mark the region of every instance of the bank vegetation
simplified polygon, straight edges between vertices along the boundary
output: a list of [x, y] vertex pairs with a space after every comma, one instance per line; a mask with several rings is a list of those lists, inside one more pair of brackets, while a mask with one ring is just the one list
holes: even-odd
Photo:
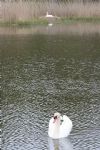
[[[90, 0], [84, 1], [86, 0], [68, 0], [64, 0], [60, 1], [56, 0], [47, 0], [49, 1], [44, 0], [40, 1], [41, 0], [34, 1], [36, 0], [1, 0], [0, 3], [0, 23], [14, 23], [19, 22], [19, 23], [23, 22], [27, 24], [27, 23], [29, 24], [37, 22], [40, 23], [48, 22], [45, 17], [47, 11], [51, 14], [60, 18], [59, 20], [71, 20], [69, 19], [78, 20], [100, 20], [100, 1], [98, 0], [88, 1]], [[41, 17], [44, 16], [44, 18]]]

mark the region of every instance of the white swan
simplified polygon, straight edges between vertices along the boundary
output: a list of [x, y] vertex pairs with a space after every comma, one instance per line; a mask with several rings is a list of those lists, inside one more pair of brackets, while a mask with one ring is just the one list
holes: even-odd
[[50, 119], [49, 124], [48, 134], [49, 136], [50, 137], [54, 139], [56, 139], [66, 137], [69, 135], [72, 129], [72, 121], [65, 115], [61, 116], [60, 113], [56, 112], [58, 113], [55, 113], [53, 117]]
[[47, 18], [51, 18], [56, 17], [52, 15], [47, 12], [45, 17]]

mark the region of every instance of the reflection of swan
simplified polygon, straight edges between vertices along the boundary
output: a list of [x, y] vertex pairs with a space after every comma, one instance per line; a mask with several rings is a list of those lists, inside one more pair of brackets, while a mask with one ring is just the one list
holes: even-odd
[[65, 115], [63, 115], [63, 117], [59, 114], [61, 113], [56, 112], [58, 113], [53, 114], [55, 115], [50, 119], [49, 125], [48, 134], [51, 138], [56, 139], [66, 137], [70, 134], [72, 127], [72, 121]]
[[53, 26], [53, 24], [51, 23], [49, 23], [48, 26]]
[[49, 145], [49, 150], [73, 150], [73, 147], [70, 141], [66, 138], [61, 139], [57, 140], [59, 139], [54, 140], [50, 138], [48, 139]]

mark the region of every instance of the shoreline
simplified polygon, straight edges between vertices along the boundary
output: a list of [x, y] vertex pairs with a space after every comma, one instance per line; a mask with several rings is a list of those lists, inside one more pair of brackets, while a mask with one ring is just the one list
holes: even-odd
[[74, 17], [66, 18], [62, 17], [62, 18], [51, 20], [51, 21], [47, 19], [39, 19], [41, 18], [30, 20], [20, 20], [16, 21], [18, 20], [14, 21], [4, 21], [0, 20], [0, 27], [15, 27], [13, 26], [18, 27], [28, 27], [36, 25], [49, 25], [47, 24], [51, 23], [55, 25], [59, 25], [57, 24], [64, 25], [78, 23], [93, 23], [97, 24], [95, 23], [99, 24], [100, 22], [100, 17]]
[[[98, 2], [88, 2], [84, 3], [80, 0], [79, 2], [72, 1], [66, 2], [62, 1], [58, 2], [54, 1], [38, 1], [22, 0], [18, 1], [12, 0], [14, 1], [5, 0], [7, 1], [1, 1], [0, 4], [0, 26], [23, 26], [42, 25], [48, 25], [49, 23], [58, 24], [68, 24], [78, 22], [96, 22], [96, 23], [100, 22], [100, 1]], [[54, 16], [54, 17], [47, 18], [47, 11], [49, 15]]]

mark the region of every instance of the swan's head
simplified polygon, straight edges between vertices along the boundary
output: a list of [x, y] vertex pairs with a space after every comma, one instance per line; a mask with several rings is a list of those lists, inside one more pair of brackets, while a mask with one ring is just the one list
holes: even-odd
[[57, 112], [55, 113], [54, 114], [53, 119], [54, 119], [53, 123], [58, 122], [59, 121], [60, 123], [61, 118], [61, 114]]

